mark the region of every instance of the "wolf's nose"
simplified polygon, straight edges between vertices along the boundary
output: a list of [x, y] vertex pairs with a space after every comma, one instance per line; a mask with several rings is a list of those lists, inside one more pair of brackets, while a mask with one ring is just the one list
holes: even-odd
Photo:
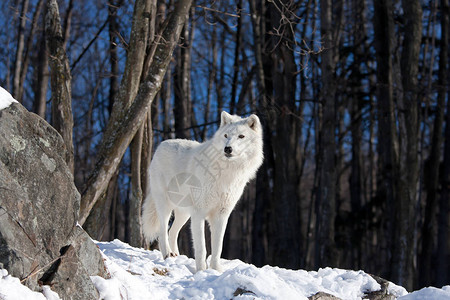
[[224, 152], [227, 154], [231, 154], [232, 152], [232, 147], [228, 146], [227, 145], [224, 149]]

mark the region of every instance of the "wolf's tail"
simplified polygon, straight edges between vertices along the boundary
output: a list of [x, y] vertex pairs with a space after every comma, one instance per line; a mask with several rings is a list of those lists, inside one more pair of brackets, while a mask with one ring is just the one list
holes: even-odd
[[158, 238], [159, 228], [160, 230], [160, 224], [157, 213], [155, 203], [149, 192], [144, 202], [142, 213], [142, 219], [143, 233], [146, 240], [150, 243]]

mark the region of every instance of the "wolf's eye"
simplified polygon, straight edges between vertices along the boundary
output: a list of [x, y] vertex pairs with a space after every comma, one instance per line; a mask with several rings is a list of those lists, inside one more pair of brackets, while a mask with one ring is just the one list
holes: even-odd
[[237, 136], [241, 139], [243, 139], [245, 136], [241, 134], [242, 135]]
[[225, 136], [223, 137], [228, 138], [228, 135], [226, 134], [223, 135]]

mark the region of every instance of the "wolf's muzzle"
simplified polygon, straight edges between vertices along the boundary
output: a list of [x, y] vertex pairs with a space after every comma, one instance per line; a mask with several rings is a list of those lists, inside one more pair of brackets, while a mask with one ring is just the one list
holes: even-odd
[[224, 152], [227, 154], [231, 154], [232, 152], [232, 147], [228, 146], [227, 145], [224, 149]]

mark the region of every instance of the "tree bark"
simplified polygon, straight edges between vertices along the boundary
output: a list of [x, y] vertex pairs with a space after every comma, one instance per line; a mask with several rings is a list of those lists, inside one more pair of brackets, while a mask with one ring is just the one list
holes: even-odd
[[392, 266], [394, 281], [412, 291], [414, 275], [414, 257], [415, 209], [417, 202], [418, 162], [418, 96], [419, 92], [418, 85], [418, 73], [419, 57], [422, 34], [422, 8], [419, 0], [407, 0], [402, 2], [405, 20], [403, 48], [401, 58], [401, 73], [403, 92], [402, 106], [399, 113], [404, 114], [404, 118], [400, 118], [399, 126], [401, 134], [400, 139], [400, 180], [398, 198], [394, 203], [395, 219], [395, 228]]
[[335, 231], [334, 226], [336, 214], [336, 208], [335, 204], [336, 198], [336, 172], [335, 168], [336, 164], [335, 158], [336, 146], [335, 138], [336, 120], [335, 94], [336, 88], [335, 76], [334, 47], [338, 42], [333, 40], [332, 5], [332, 0], [320, 1], [320, 18], [321, 34], [323, 38], [323, 45], [325, 50], [321, 54], [322, 59], [320, 67], [322, 72], [323, 85], [321, 99], [323, 117], [319, 134], [319, 144], [318, 163], [315, 167], [319, 169], [319, 182], [316, 200], [316, 230], [315, 263], [316, 267], [325, 266], [332, 266], [336, 260], [335, 243], [334, 239]]
[[447, 81], [448, 74], [447, 63], [448, 65], [449, 21], [448, 0], [443, 0], [441, 6], [442, 6], [441, 15], [441, 35], [439, 59], [438, 84], [438, 95], [437, 99], [431, 144], [431, 150], [424, 170], [425, 184], [427, 195], [424, 220], [422, 230], [422, 249], [419, 260], [420, 286], [429, 286], [436, 282], [434, 278], [441, 278], [441, 274], [445, 274], [445, 271], [436, 275], [434, 266], [440, 266], [441, 262], [435, 258], [434, 254], [436, 250], [436, 235], [437, 231], [436, 224], [436, 216], [438, 204], [439, 173], [441, 161], [441, 154], [443, 139], [443, 130]]
[[107, 134], [103, 137], [101, 149], [98, 155], [96, 166], [82, 194], [79, 224], [83, 224], [95, 203], [106, 188], [110, 179], [132, 139], [144, 120], [150, 108], [151, 103], [159, 90], [163, 79], [184, 24], [192, 2], [192, 0], [179, 0], [176, 5], [172, 13], [162, 34], [160, 42], [157, 44], [154, 56], [148, 74], [143, 82], [139, 85], [139, 89], [135, 99], [129, 107], [124, 109], [124, 113], [119, 117], [112, 116], [108, 124]]
[[[268, 250], [270, 258], [270, 263], [283, 267], [299, 268], [300, 264], [301, 250], [300, 198], [298, 194], [300, 159], [299, 155], [298, 126], [299, 118], [295, 100], [297, 66], [296, 66], [293, 47], [295, 24], [291, 19], [287, 20], [283, 19], [284, 9], [289, 5], [288, 1], [282, 1], [283, 10], [278, 10], [273, 3], [262, 3], [261, 8], [261, 15], [265, 11], [266, 24], [274, 31], [279, 28], [279, 35], [266, 35], [267, 41], [266, 48], [257, 49], [264, 46], [264, 42], [258, 46], [256, 40], [263, 38], [258, 34], [263, 31], [255, 27], [255, 54], [262, 59], [257, 62], [258, 85], [264, 84], [264, 93], [259, 101], [260, 114], [265, 124], [264, 131], [265, 144], [270, 143], [265, 149], [265, 165], [262, 169], [267, 172], [273, 172], [273, 188], [267, 187], [267, 198], [262, 201], [267, 204], [270, 214], [268, 226]], [[257, 220], [256, 225], [260, 226], [261, 220]], [[260, 204], [256, 203], [255, 207], [260, 208]], [[264, 23], [261, 19], [259, 27]], [[290, 42], [278, 42], [281, 40]], [[259, 72], [262, 67], [263, 73]], [[252, 7], [257, 7], [253, 3]]]
[[175, 70], [173, 79], [174, 81], [174, 109], [173, 107], [175, 126], [175, 136], [178, 138], [185, 139], [190, 137], [189, 131], [187, 129], [191, 119], [191, 110], [189, 109], [191, 104], [191, 90], [190, 86], [191, 82], [190, 77], [191, 55], [191, 44], [192, 40], [190, 34], [189, 20], [187, 19], [184, 25], [180, 41], [183, 45], [177, 49]]
[[48, 59], [46, 42], [45, 31], [41, 35], [39, 44], [38, 59], [35, 78], [34, 88], [35, 98], [33, 104], [33, 112], [34, 112], [44, 119], [46, 118], [46, 112], [47, 90], [49, 77], [48, 72]]
[[364, 13], [365, 5], [364, 1], [352, 0], [354, 24], [353, 43], [355, 59], [352, 68], [352, 93], [350, 114], [352, 122], [350, 126], [352, 142], [351, 174], [349, 179], [350, 187], [351, 210], [355, 223], [353, 227], [351, 248], [352, 259], [356, 264], [352, 265], [356, 268], [362, 268], [362, 246], [363, 234], [366, 230], [363, 219], [361, 215], [363, 202], [363, 180], [363, 156], [362, 143], [363, 129], [362, 127], [363, 101], [361, 97], [363, 90], [361, 81], [363, 80], [361, 69], [361, 65], [364, 60], [364, 51], [363, 47], [366, 33], [364, 29], [365, 19]]
[[[441, 286], [448, 284], [449, 272], [448, 252], [449, 226], [450, 179], [450, 100], [447, 100], [445, 139], [444, 152], [443, 171], [441, 183], [442, 189], [439, 201], [438, 228], [437, 260], [436, 277], [436, 282], [437, 286]], [[441, 0], [441, 6], [442, 18], [441, 22], [442, 26], [442, 31], [440, 56], [442, 69], [440, 72], [439, 97], [445, 98], [447, 93], [447, 99], [449, 96], [448, 73], [449, 29], [450, 8], [449, 4], [449, 0]]]
[[25, 28], [27, 19], [26, 15], [28, 11], [29, 0], [22, 0], [22, 7], [21, 12], [19, 16], [19, 25], [17, 41], [16, 53], [14, 66], [13, 81], [13, 95], [16, 100], [22, 103], [23, 99], [21, 97], [21, 83], [20, 81], [21, 77], [20, 75], [22, 71], [23, 67], [23, 54], [25, 46]]
[[20, 76], [18, 86], [17, 95], [18, 99], [23, 99], [24, 89], [24, 85], [28, 71], [28, 68], [30, 60], [30, 52], [33, 48], [33, 41], [35, 38], [35, 34], [38, 28], [38, 21], [41, 15], [41, 11], [44, 4], [44, 0], [40, 0], [36, 5], [35, 11], [34, 11], [30, 29], [29, 33], [24, 49], [22, 60], [22, 64], [20, 72]]
[[[130, 245], [138, 247], [143, 246], [143, 237], [141, 231], [141, 209], [144, 192], [142, 188], [141, 176], [142, 154], [144, 139], [145, 122], [144, 122], [132, 141], [130, 145], [131, 157], [131, 190], [129, 202], [128, 218], [129, 222], [128, 223], [129, 241]], [[142, 28], [147, 34], [147, 49], [149, 49], [149, 42], [153, 41], [155, 28], [154, 29], [155, 19], [151, 19], [144, 22], [142, 22], [142, 26], [146, 26], [146, 29]], [[146, 8], [143, 16], [155, 16], [155, 9], [156, 1], [151, 0], [146, 2]], [[141, 67], [143, 74], [147, 71]], [[152, 114], [148, 113], [149, 117]]]
[[[268, 114], [265, 113], [260, 116], [264, 125], [264, 147], [265, 159], [260, 171], [256, 179], [257, 185], [260, 188], [256, 190], [252, 227], [252, 263], [258, 266], [263, 266], [267, 261], [267, 250], [268, 246], [267, 241], [267, 220], [266, 216], [268, 203], [269, 205], [272, 194], [267, 184], [269, 181], [269, 169], [272, 164], [272, 156], [268, 156], [271, 152], [270, 145], [270, 136], [265, 134], [271, 131], [268, 129], [269, 125], [267, 121]], [[261, 112], [266, 112], [269, 108], [265, 107], [267, 103], [266, 98], [267, 97], [265, 83], [262, 48], [264, 44], [262, 33], [262, 29], [264, 22], [264, 7], [261, 3], [259, 7], [256, 0], [250, 0], [250, 6], [253, 34], [253, 41], [257, 73], [256, 80], [259, 93], [258, 98], [258, 105]]]
[[237, 0], [237, 7], [236, 7], [238, 15], [237, 20], [235, 40], [234, 58], [233, 71], [232, 83], [231, 88], [230, 111], [231, 115], [236, 113], [236, 103], [237, 99], [236, 98], [238, 85], [238, 81], [240, 68], [240, 60], [239, 60], [241, 48], [242, 38], [241, 32], [242, 30], [242, 0]]
[[52, 96], [51, 98], [52, 104], [52, 126], [62, 135], [66, 149], [66, 162], [73, 175], [74, 167], [73, 129], [72, 103], [71, 102], [71, 76], [69, 64], [63, 45], [63, 40], [58, 5], [56, 0], [48, 0], [47, 5], [47, 11], [45, 25], [45, 31], [49, 53], [49, 60]]
[[[392, 60], [394, 49], [394, 24], [392, 8], [390, 1], [384, 0], [374, 0], [374, 22], [375, 44], [377, 68], [376, 70], [377, 84], [377, 89], [376, 93], [377, 97], [378, 133], [378, 150], [379, 156], [377, 178], [377, 197], [382, 201], [382, 205], [388, 214], [382, 217], [382, 227], [388, 230], [380, 229], [380, 248], [391, 249], [393, 240], [393, 227], [394, 211], [391, 207], [396, 200], [398, 169], [397, 139], [394, 112], [393, 87], [393, 64]], [[391, 257], [387, 256], [380, 259], [387, 265], [389, 265]]]

